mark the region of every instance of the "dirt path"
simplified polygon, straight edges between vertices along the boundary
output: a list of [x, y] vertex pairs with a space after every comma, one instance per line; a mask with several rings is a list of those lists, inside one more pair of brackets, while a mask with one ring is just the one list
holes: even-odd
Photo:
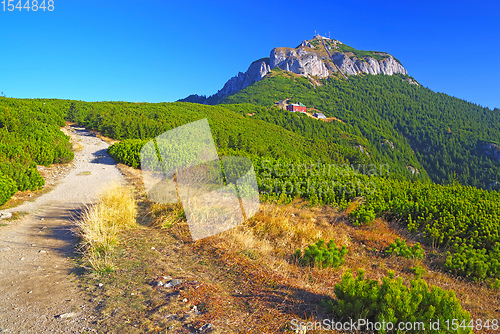
[[76, 240], [71, 231], [73, 227], [72, 217], [85, 205], [93, 201], [103, 187], [112, 182], [124, 182], [122, 175], [106, 152], [107, 144], [83, 129], [67, 127], [67, 131], [73, 139], [81, 144], [82, 149], [75, 154], [74, 167], [59, 183], [52, 191], [40, 197], [35, 202], [27, 202], [20, 206], [4, 211], [17, 212], [28, 212], [29, 214], [20, 220], [10, 222], [7, 226], [0, 226], [0, 333], [80, 333], [90, 331], [91, 305], [84, 297], [77, 285], [73, 271], [75, 267], [70, 260], [74, 254]]

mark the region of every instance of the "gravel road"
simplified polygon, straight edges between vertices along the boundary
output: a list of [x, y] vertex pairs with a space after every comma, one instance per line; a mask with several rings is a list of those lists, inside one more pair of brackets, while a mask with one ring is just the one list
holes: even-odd
[[84, 297], [84, 293], [77, 286], [72, 257], [75, 253], [76, 237], [71, 231], [74, 226], [72, 219], [84, 205], [91, 203], [105, 186], [114, 182], [126, 182], [114, 162], [106, 153], [108, 144], [82, 128], [66, 127], [65, 132], [70, 135], [73, 141], [81, 144], [82, 149], [75, 153], [74, 166], [52, 191], [33, 201], [5, 211], [10, 212], [27, 212], [28, 214], [19, 220], [9, 222], [6, 226], [0, 226], [0, 333], [79, 333], [87, 331], [91, 332], [91, 310], [94, 306]]

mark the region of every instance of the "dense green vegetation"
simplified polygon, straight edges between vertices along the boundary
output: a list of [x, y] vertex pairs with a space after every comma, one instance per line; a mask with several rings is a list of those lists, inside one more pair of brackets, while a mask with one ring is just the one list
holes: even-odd
[[404, 239], [397, 238], [394, 243], [393, 241], [386, 250], [386, 254], [391, 255], [404, 257], [410, 259], [416, 259], [420, 260], [424, 258], [424, 251], [419, 243], [415, 243], [412, 247], [409, 247]]
[[[91, 103], [73, 102], [68, 113], [69, 120], [77, 122], [82, 125], [100, 131], [105, 135], [117, 139], [125, 139], [118, 146], [110, 150], [110, 154], [115, 158], [131, 166], [138, 167], [140, 162], [137, 145], [141, 146], [141, 140], [155, 137], [163, 132], [198, 119], [207, 118], [220, 154], [242, 155], [250, 157], [290, 158], [299, 161], [323, 161], [337, 163], [367, 164], [372, 163], [388, 163], [393, 177], [426, 179], [425, 171], [413, 177], [406, 167], [407, 163], [422, 169], [407, 144], [401, 154], [392, 156], [381, 153], [375, 148], [351, 126], [340, 122], [330, 123], [321, 123], [313, 119], [275, 110], [268, 111], [266, 108], [248, 104], [234, 105], [208, 106], [186, 103], [140, 104], [116, 102]], [[360, 151], [359, 147], [367, 148], [371, 152], [370, 156]]]
[[[280, 114], [275, 114], [277, 120], [274, 124], [250, 115], [267, 113], [267, 108], [250, 105], [203, 106], [189, 103], [167, 103], [155, 104], [143, 103], [103, 102], [89, 103], [78, 101], [50, 100], [24, 100], [3, 98], [2, 129], [3, 152], [1, 157], [5, 163], [0, 165], [0, 171], [16, 182], [19, 190], [37, 189], [43, 186], [43, 181], [36, 169], [37, 164], [45, 165], [51, 163], [68, 161], [72, 158], [67, 137], [57, 129], [64, 124], [64, 119], [101, 132], [105, 135], [122, 141], [120, 149], [115, 147], [109, 151], [113, 157], [135, 167], [139, 166], [138, 148], [142, 145], [140, 141], [152, 138], [172, 128], [203, 118], [208, 119], [220, 155], [240, 155], [252, 157], [289, 158], [299, 160], [326, 161], [336, 163], [366, 163], [378, 161], [389, 163], [394, 166], [394, 174], [403, 178], [411, 176], [403, 166], [410, 159], [392, 159], [376, 153], [368, 155], [360, 151], [360, 147], [370, 147], [369, 141], [354, 131], [350, 126], [340, 123], [318, 128], [318, 123], [311, 119], [300, 119], [294, 126], [288, 127], [283, 122], [279, 122]], [[303, 132], [293, 131], [300, 127]]]
[[64, 114], [67, 107], [65, 101], [8, 99], [0, 97], [0, 204], [4, 203], [18, 190], [22, 191], [39, 189], [44, 186], [44, 181], [37, 169], [37, 165], [48, 165], [55, 163], [67, 162], [73, 159], [73, 153], [67, 136], [58, 129], [65, 124]]
[[[336, 140], [327, 141], [323, 139], [306, 138], [275, 125], [271, 125], [266, 122], [235, 113], [229, 108], [222, 106], [206, 106], [189, 103], [176, 103], [142, 104], [119, 102], [107, 102], [95, 103], [73, 102], [68, 113], [69, 120], [99, 131], [105, 135], [117, 139], [147, 139], [156, 137], [164, 132], [184, 124], [201, 119], [207, 118], [211, 128], [215, 143], [220, 153], [237, 152], [242, 155], [255, 157], [259, 156], [280, 157], [333, 161], [343, 161], [360, 159], [361, 154], [351, 146], [352, 141], [361, 140], [347, 133], [343, 133], [343, 137]], [[134, 141], [123, 145], [132, 147], [138, 143]], [[133, 154], [132, 150], [129, 156]]]
[[134, 168], [140, 168], [140, 151], [142, 148], [149, 140], [133, 139], [128, 139], [117, 143], [108, 148], [108, 152], [111, 157], [116, 161], [125, 164]]
[[298, 249], [296, 250], [295, 257], [301, 264], [306, 265], [311, 265], [321, 267], [323, 268], [330, 267], [336, 268], [345, 263], [344, 257], [349, 252], [345, 246], [337, 247], [334, 240], [330, 240], [327, 244], [321, 239], [314, 244], [307, 246], [303, 253]]
[[0, 176], [0, 203], [3, 204], [8, 201], [13, 194], [17, 191], [17, 187], [14, 181], [10, 178], [2, 174]]
[[[360, 319], [366, 319], [372, 324], [370, 329], [366, 323], [361, 331], [384, 333], [391, 332], [401, 333], [405, 332], [418, 333], [471, 333], [475, 325], [468, 312], [463, 310], [458, 299], [452, 291], [447, 291], [435, 286], [429, 287], [426, 282], [421, 279], [412, 280], [409, 286], [405, 285], [401, 277], [395, 278], [392, 272], [382, 279], [382, 285], [376, 280], [364, 279], [364, 273], [361, 269], [355, 279], [350, 271], [343, 275], [341, 282], [335, 285], [336, 302], [330, 301], [324, 304], [332, 311], [334, 316], [346, 320], [350, 318], [356, 321]], [[414, 327], [404, 330], [398, 330], [399, 323], [411, 322]], [[375, 322], [382, 324], [392, 323], [393, 328], [387, 327], [381, 329], [373, 327]], [[440, 323], [439, 330], [431, 330], [429, 320]]]
[[[500, 135], [500, 128], [491, 125], [500, 123], [500, 109], [492, 110], [406, 82], [406, 77], [399, 75], [392, 76], [374, 75], [351, 76], [349, 82], [332, 77], [321, 81], [323, 86], [313, 86], [306, 78], [294, 76], [275, 68], [272, 75], [223, 100], [223, 104], [250, 103], [268, 107], [272, 106], [275, 101], [290, 98], [323, 111], [327, 117], [332, 116], [339, 118], [352, 127], [354, 134], [368, 139], [370, 146], [367, 151], [381, 161], [380, 155], [395, 159], [401, 163], [408, 158], [408, 152], [415, 151], [414, 160], [420, 162], [433, 181], [440, 183], [448, 183], [456, 179], [460, 183], [488, 189], [500, 181], [499, 151], [485, 146], [490, 143], [496, 144]], [[261, 116], [259, 111], [254, 117], [273, 123], [277, 123], [277, 117], [273, 115], [273, 111], [265, 111]], [[414, 161], [406, 162], [423, 172]], [[388, 145], [384, 145], [388, 140], [394, 144], [394, 150]], [[302, 132], [299, 125], [291, 131]]]
[[254, 163], [262, 198], [266, 200], [277, 200], [287, 203], [298, 197], [308, 198], [313, 204], [331, 204], [345, 209], [350, 202], [360, 198], [365, 200], [349, 216], [354, 223], [362, 224], [370, 221], [377, 217], [400, 221], [412, 232], [420, 232], [428, 244], [451, 249], [444, 268], [456, 274], [477, 279], [500, 277], [499, 255], [500, 239], [500, 193], [496, 191], [488, 191], [456, 183], [448, 185], [397, 180], [387, 177], [384, 169], [374, 165], [364, 171], [355, 166], [296, 163], [290, 160], [255, 159]]
[[[418, 161], [407, 141], [396, 133], [394, 135], [394, 141], [398, 143], [394, 150], [383, 142], [378, 145], [372, 143], [364, 137], [360, 130], [355, 126], [338, 121], [328, 122], [319, 121], [300, 113], [295, 113], [285, 112], [279, 108], [273, 107], [269, 109], [248, 104], [239, 104], [237, 105], [223, 105], [227, 108], [237, 113], [244, 115], [253, 114], [252, 118], [262, 120], [268, 123], [275, 124], [290, 131], [301, 135], [306, 138], [313, 138], [317, 141], [323, 141], [327, 142], [331, 141], [340, 143], [345, 147], [351, 148], [349, 152], [344, 151], [343, 154], [351, 163], [356, 164], [364, 163], [387, 164], [390, 166], [391, 177], [395, 178], [427, 180], [429, 179], [425, 170]], [[408, 170], [407, 166], [412, 166], [421, 172], [414, 175]], [[351, 135], [349, 137], [345, 136], [347, 132]]]

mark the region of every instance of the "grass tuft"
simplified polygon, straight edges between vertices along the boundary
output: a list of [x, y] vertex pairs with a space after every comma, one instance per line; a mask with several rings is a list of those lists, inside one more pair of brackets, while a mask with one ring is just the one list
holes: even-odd
[[136, 203], [130, 188], [118, 185], [113, 185], [102, 193], [95, 204], [86, 207], [77, 223], [77, 232], [83, 240], [81, 249], [83, 254], [84, 261], [94, 270], [100, 272], [113, 271], [112, 256], [113, 249], [118, 242], [118, 234], [121, 229], [136, 227]]

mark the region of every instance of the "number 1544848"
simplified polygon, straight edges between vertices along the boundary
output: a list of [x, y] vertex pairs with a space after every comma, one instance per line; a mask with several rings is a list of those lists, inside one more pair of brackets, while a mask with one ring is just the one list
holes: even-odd
[[0, 9], [4, 11], [46, 11], [54, 11], [54, 0], [12, 0], [2, 0], [0, 3]]

